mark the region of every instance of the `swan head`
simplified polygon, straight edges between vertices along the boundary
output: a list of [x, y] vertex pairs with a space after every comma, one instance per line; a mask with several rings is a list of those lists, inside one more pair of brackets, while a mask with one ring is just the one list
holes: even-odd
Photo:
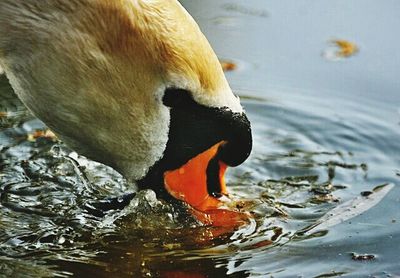
[[203, 211], [221, 206], [220, 198], [227, 193], [223, 175], [228, 166], [238, 166], [249, 156], [252, 146], [252, 139], [250, 125], [237, 97], [232, 93], [215, 53], [193, 19], [176, 0], [102, 0], [70, 1], [2, 0], [0, 4], [0, 64], [4, 69], [16, 93], [31, 111], [48, 125], [62, 140], [83, 155], [113, 167], [129, 179], [136, 181], [141, 188], [151, 188], [163, 196], [171, 196], [188, 203], [195, 208]]

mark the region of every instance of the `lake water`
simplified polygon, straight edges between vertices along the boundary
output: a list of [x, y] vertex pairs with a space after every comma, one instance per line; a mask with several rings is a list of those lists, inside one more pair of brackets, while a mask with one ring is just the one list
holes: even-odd
[[[131, 187], [113, 170], [78, 156], [59, 142], [35, 131], [47, 129], [42, 123], [30, 115], [14, 95], [5, 77], [0, 77], [0, 112], [0, 124], [0, 277], [67, 277], [72, 275], [90, 277], [249, 277], [395, 277], [400, 276], [400, 91], [400, 58], [398, 33], [400, 1], [345, 0], [319, 1], [255, 0], [245, 1], [187, 0], [181, 2], [197, 20], [221, 59], [233, 62], [237, 68], [227, 73], [231, 86], [241, 98], [253, 126], [254, 146], [252, 155], [242, 166], [228, 171], [228, 188], [235, 197], [253, 201], [249, 209], [255, 213], [254, 221], [236, 231], [222, 232], [216, 228], [199, 226], [182, 208], [157, 200], [152, 191], [141, 191], [124, 210], [98, 211], [97, 204], [111, 196], [117, 197], [131, 191]], [[358, 51], [348, 57], [338, 57], [332, 40], [346, 40], [357, 45]], [[379, 191], [370, 195], [374, 188], [387, 183], [388, 193], [378, 198]]]

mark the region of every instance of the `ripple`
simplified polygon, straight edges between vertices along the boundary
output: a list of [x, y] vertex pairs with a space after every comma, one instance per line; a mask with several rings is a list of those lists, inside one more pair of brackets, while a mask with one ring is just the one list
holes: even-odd
[[[254, 215], [249, 224], [232, 231], [200, 225], [188, 212], [186, 207], [179, 203], [171, 203], [158, 199], [152, 190], [140, 191], [111, 168], [89, 160], [68, 149], [62, 142], [41, 136], [30, 141], [27, 136], [35, 131], [48, 129], [37, 119], [11, 118], [2, 124], [0, 158], [1, 175], [0, 186], [0, 265], [4, 265], [5, 273], [14, 273], [19, 267], [23, 273], [33, 272], [43, 276], [83, 275], [89, 272], [100, 275], [106, 271], [123, 276], [164, 275], [233, 275], [283, 273], [292, 266], [306, 269], [304, 260], [299, 263], [298, 259], [307, 255], [310, 265], [320, 259], [311, 248], [316, 241], [337, 246], [341, 238], [330, 239], [332, 227], [324, 231], [301, 236], [299, 232], [316, 223], [330, 210], [383, 182], [394, 182], [398, 168], [395, 159], [387, 154], [398, 149], [398, 132], [382, 120], [366, 115], [366, 111], [353, 109], [350, 117], [344, 113], [339, 116], [309, 109], [309, 104], [300, 107], [286, 106], [265, 100], [249, 99], [244, 102], [254, 130], [254, 150], [249, 160], [239, 168], [229, 170], [228, 183], [232, 197], [242, 200], [243, 208]], [[194, 263], [200, 267], [199, 271], [192, 270]], [[354, 248], [357, 253], [369, 253]], [[367, 236], [373, 241], [380, 237]]]

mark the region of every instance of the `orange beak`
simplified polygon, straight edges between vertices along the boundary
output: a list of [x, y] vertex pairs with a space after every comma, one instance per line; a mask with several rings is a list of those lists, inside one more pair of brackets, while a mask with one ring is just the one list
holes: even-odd
[[226, 143], [221, 141], [202, 153], [193, 158], [181, 167], [175, 170], [168, 171], [164, 173], [164, 184], [167, 191], [175, 198], [185, 202], [193, 208], [192, 212], [195, 217], [205, 224], [216, 226], [226, 226], [235, 227], [246, 223], [248, 218], [247, 214], [235, 210], [229, 209], [229, 202], [224, 175], [228, 166], [224, 163], [218, 160], [219, 170], [218, 176], [219, 182], [217, 195], [222, 197], [211, 196], [209, 191], [207, 178], [207, 169], [211, 160], [216, 157], [219, 147]]

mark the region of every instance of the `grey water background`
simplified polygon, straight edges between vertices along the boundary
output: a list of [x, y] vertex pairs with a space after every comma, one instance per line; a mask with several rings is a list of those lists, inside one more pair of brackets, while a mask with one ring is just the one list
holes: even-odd
[[[215, 229], [196, 225], [176, 208], [157, 199], [151, 191], [141, 192], [127, 209], [100, 215], [90, 213], [88, 204], [112, 196], [118, 196], [132, 189], [118, 174], [108, 168], [76, 155], [59, 142], [46, 139], [26, 140], [36, 129], [45, 129], [44, 125], [29, 114], [13, 93], [5, 77], [0, 77], [1, 112], [6, 111], [8, 116], [1, 118], [0, 143], [0, 277], [93, 277], [259, 277], [400, 277], [400, 139], [400, 61], [398, 28], [400, 24], [399, 1], [345, 0], [317, 1], [306, 0], [286, 1], [250, 0], [246, 1], [182, 0], [183, 4], [195, 18], [221, 59], [233, 61], [238, 68], [226, 74], [232, 87], [241, 98], [253, 126], [254, 150], [249, 160], [243, 165], [228, 172], [228, 188], [236, 197], [258, 201], [252, 208], [257, 214], [253, 223], [234, 232], [215, 236]], [[386, 182], [395, 187], [375, 206], [355, 217], [321, 232], [305, 235], [303, 231], [332, 209]], [[345, 39], [357, 44], [359, 52], [349, 58], [334, 60], [330, 55], [337, 49], [330, 43], [334, 39]], [[356, 260], [352, 253], [372, 255], [374, 259]]]
[[[231, 85], [239, 94], [263, 98], [271, 107], [255, 106], [257, 111], [252, 119], [253, 125], [269, 130], [275, 128], [277, 133], [284, 133], [289, 137], [306, 137], [303, 143], [308, 150], [322, 150], [352, 152], [357, 163], [368, 163], [368, 178], [359, 178], [352, 175], [343, 179], [352, 186], [351, 195], [377, 184], [388, 182], [399, 183], [400, 153], [400, 58], [398, 29], [400, 25], [400, 1], [313, 1], [309, 0], [301, 1], [208, 1], [200, 1], [181, 1], [198, 21], [220, 57], [233, 58], [238, 64], [239, 70], [228, 75]], [[275, 249], [270, 253], [251, 259], [239, 269], [251, 268], [255, 273], [265, 274], [269, 271], [277, 276], [303, 275], [308, 278], [322, 270], [348, 273], [355, 276], [370, 275], [386, 277], [385, 270], [391, 270], [400, 276], [400, 224], [392, 224], [392, 220], [398, 220], [400, 213], [400, 189], [397, 185], [381, 204], [356, 218], [331, 229], [326, 237]], [[345, 39], [356, 43], [360, 50], [355, 56], [339, 61], [329, 61], [323, 57], [332, 39]], [[350, 262], [347, 255], [351, 252], [378, 254], [376, 262]], [[275, 141], [274, 134], [262, 138], [256, 133], [255, 144], [270, 154], [278, 150], [267, 146]], [[282, 175], [277, 166], [268, 164], [261, 172], [274, 177]]]

